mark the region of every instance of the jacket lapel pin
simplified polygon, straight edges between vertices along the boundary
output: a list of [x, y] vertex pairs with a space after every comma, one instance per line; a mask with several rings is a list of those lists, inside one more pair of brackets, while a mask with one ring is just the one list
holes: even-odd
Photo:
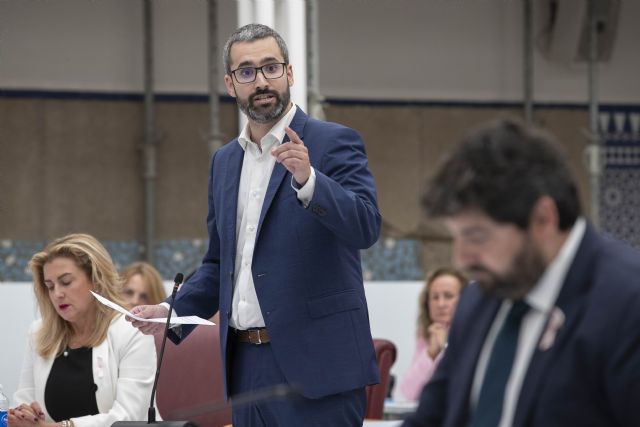
[[549, 319], [547, 323], [546, 328], [541, 337], [538, 348], [542, 351], [545, 351], [552, 347], [555, 341], [556, 336], [558, 332], [562, 327], [565, 321], [565, 315], [562, 310], [557, 307], [554, 307], [550, 314]]

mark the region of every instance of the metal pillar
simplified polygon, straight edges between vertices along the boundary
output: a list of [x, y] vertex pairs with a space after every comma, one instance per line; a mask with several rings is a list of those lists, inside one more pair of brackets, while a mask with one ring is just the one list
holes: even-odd
[[589, 114], [589, 143], [588, 150], [590, 185], [590, 208], [591, 220], [597, 228], [600, 224], [599, 206], [600, 196], [600, 180], [602, 163], [600, 138], [598, 122], [598, 87], [597, 83], [598, 75], [597, 63], [598, 45], [597, 25], [595, 12], [596, 0], [586, 0], [588, 3], [587, 7], [588, 19], [588, 41], [589, 49], [588, 72]]
[[278, 0], [276, 3], [276, 29], [286, 41], [289, 52], [290, 63], [292, 64], [294, 77], [294, 84], [291, 89], [291, 99], [300, 108], [307, 111], [307, 52], [305, 6], [304, 0]]
[[272, 28], [276, 28], [276, 12], [274, 0], [253, 0], [253, 4], [255, 21], [254, 21], [268, 26]]
[[154, 81], [153, 76], [154, 67], [153, 58], [153, 12], [151, 0], [143, 0], [144, 32], [144, 109], [145, 120], [143, 153], [144, 151], [144, 168], [143, 175], [145, 184], [144, 188], [145, 198], [145, 246], [144, 251], [146, 260], [154, 265], [155, 233], [155, 201], [156, 161], [156, 146], [153, 98]]
[[310, 116], [323, 121], [325, 117], [322, 104], [324, 100], [320, 93], [319, 86], [319, 27], [318, 4], [317, 0], [307, 0], [306, 5], [307, 41], [307, 58], [308, 100], [308, 110]]
[[208, 79], [209, 99], [209, 126], [208, 145], [210, 156], [223, 145], [222, 136], [220, 130], [220, 116], [219, 95], [217, 90], [220, 78], [219, 67], [218, 37], [217, 34], [218, 30], [217, 19], [218, 12], [217, 5], [217, 0], [208, 0], [208, 49], [209, 55], [208, 59], [209, 65]]
[[237, 0], [237, 22], [239, 27], [255, 22], [253, 2], [252, 0]]
[[524, 5], [523, 16], [524, 22], [523, 39], [524, 43], [523, 50], [523, 68], [524, 110], [524, 117], [527, 124], [533, 124], [533, 77], [534, 59], [533, 36], [533, 9], [532, 0], [524, 0]]

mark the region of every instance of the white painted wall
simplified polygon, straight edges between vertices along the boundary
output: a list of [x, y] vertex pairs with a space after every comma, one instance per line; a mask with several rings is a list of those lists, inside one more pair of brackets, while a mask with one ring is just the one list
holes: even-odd
[[0, 284], [0, 324], [1, 328], [0, 339], [0, 382], [4, 387], [4, 393], [11, 399], [18, 385], [23, 356], [26, 348], [26, 335], [30, 325], [37, 315], [37, 307], [31, 284], [27, 283], [18, 283], [6, 282]]
[[397, 358], [395, 363], [392, 367], [391, 372], [397, 378], [393, 393], [393, 397], [398, 400], [405, 400], [400, 394], [398, 384], [401, 376], [408, 368], [414, 352], [416, 331], [416, 322], [418, 314], [418, 296], [425, 282], [418, 281], [383, 282], [365, 282], [365, 289], [369, 310], [371, 329], [373, 338], [384, 338], [393, 342], [397, 349]]
[[[320, 52], [320, 88], [323, 95], [331, 97], [375, 99], [509, 101], [520, 100], [522, 92], [522, 2], [498, 0], [323, 0], [319, 2]], [[92, 1], [80, 0], [37, 1], [33, 0], [2, 0], [0, 4], [0, 88], [141, 92], [143, 87], [142, 56], [142, 2], [127, 0]], [[155, 0], [155, 82], [159, 92], [206, 93], [206, 2], [199, 0]], [[640, 36], [640, 1], [622, 2], [617, 38], [611, 61], [599, 67], [599, 94], [603, 102], [640, 103], [640, 56], [636, 47]], [[567, 63], [549, 62], [537, 53], [535, 65], [535, 97], [537, 101], [587, 102], [586, 66]], [[236, 26], [236, 1], [219, 0], [219, 37], [223, 41]], [[225, 93], [221, 81], [219, 93]]]
[[[374, 338], [386, 338], [395, 343], [398, 350], [398, 358], [391, 372], [397, 377], [407, 368], [413, 354], [417, 308], [417, 296], [422, 286], [422, 282], [368, 282], [365, 287], [368, 302], [372, 334]], [[21, 366], [26, 344], [26, 336], [28, 328], [37, 315], [36, 303], [30, 283], [0, 283], [0, 323], [2, 330], [0, 337], [0, 383], [4, 386], [5, 394], [11, 399], [18, 385]], [[171, 291], [172, 283], [165, 283], [167, 293]]]

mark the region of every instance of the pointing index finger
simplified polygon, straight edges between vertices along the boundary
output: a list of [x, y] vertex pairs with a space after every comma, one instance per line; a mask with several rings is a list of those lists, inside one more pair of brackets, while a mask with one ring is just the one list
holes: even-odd
[[294, 130], [287, 126], [285, 129], [286, 134], [289, 136], [290, 141], [296, 144], [303, 144], [303, 142], [299, 137], [297, 133]]

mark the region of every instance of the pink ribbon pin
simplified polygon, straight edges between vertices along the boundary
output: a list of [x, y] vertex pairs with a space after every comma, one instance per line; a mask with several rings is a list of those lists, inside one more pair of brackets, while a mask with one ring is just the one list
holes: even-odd
[[539, 344], [539, 348], [541, 351], [545, 351], [552, 347], [555, 341], [556, 335], [563, 325], [565, 321], [565, 316], [562, 310], [557, 307], [554, 307], [549, 317], [546, 328], [541, 337]]

